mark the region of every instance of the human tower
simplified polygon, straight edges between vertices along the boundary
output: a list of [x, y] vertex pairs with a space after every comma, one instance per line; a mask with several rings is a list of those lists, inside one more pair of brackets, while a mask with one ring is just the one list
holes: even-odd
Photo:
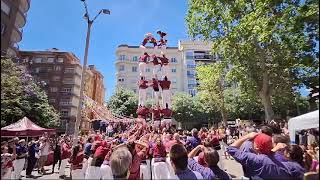
[[[138, 82], [139, 90], [139, 100], [137, 112], [139, 120], [144, 121], [151, 115], [153, 122], [155, 127], [165, 126], [170, 127], [172, 122], [171, 118], [172, 114], [171, 105], [171, 95], [170, 88], [171, 82], [168, 77], [169, 61], [166, 55], [166, 47], [167, 41], [165, 32], [158, 30], [157, 33], [160, 37], [160, 39], [158, 42], [151, 33], [147, 33], [140, 47], [142, 50], [142, 54], [139, 59], [139, 67], [140, 77]], [[153, 89], [154, 97], [154, 104], [150, 109], [146, 107], [147, 91], [149, 87]], [[152, 77], [147, 77], [146, 68], [148, 63], [152, 63], [153, 70]], [[146, 45], [149, 43], [153, 44], [153, 48], [146, 48]]]

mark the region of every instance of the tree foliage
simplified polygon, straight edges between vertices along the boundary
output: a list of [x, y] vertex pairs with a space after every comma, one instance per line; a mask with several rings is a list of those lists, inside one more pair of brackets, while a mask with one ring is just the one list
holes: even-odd
[[227, 125], [228, 116], [229, 108], [227, 103], [226, 102], [225, 93], [225, 89], [226, 89], [228, 85], [225, 79], [225, 76], [227, 68], [227, 64], [226, 64], [222, 62], [220, 63], [216, 63], [214, 64], [197, 66], [196, 70], [197, 72], [197, 77], [199, 80], [199, 88], [198, 86], [199, 95], [206, 103], [213, 107], [214, 107], [220, 111], [222, 119], [223, 119], [224, 125]]
[[172, 107], [173, 113], [173, 117], [176, 121], [184, 123], [188, 123], [191, 122], [200, 124], [205, 123], [214, 123], [218, 120], [220, 119], [219, 113], [217, 113], [217, 109], [211, 106], [198, 96], [193, 97], [190, 95], [186, 93], [178, 93], [173, 96], [173, 103]]
[[33, 81], [32, 76], [28, 73], [24, 67], [15, 65], [11, 59], [5, 58], [1, 58], [1, 126], [5, 126], [17, 121], [25, 116], [27, 117], [37, 124], [41, 126], [48, 127], [54, 127], [58, 126], [59, 122], [59, 115], [55, 109], [50, 105], [49, 106], [48, 98], [44, 90], [43, 90]]
[[290, 1], [286, 0], [274, 1], [257, 0], [253, 1], [239, 0], [189, 0], [189, 10], [186, 18], [190, 36], [212, 41], [213, 42], [212, 51], [220, 56], [222, 60], [232, 65], [231, 71], [226, 75], [230, 79], [237, 81], [241, 90], [259, 97], [264, 107], [265, 115], [265, 119], [269, 120], [273, 119], [274, 113], [272, 106], [275, 94], [280, 94], [284, 92], [293, 92], [293, 87], [310, 81], [315, 82], [319, 75], [317, 66], [319, 62], [316, 45], [319, 41], [318, 9], [319, 1], [315, 0], [300, 0]]
[[128, 116], [132, 115], [137, 118], [136, 111], [138, 107], [138, 98], [136, 94], [132, 91], [127, 90], [123, 88], [117, 88], [114, 94], [115, 95], [112, 95], [107, 103], [107, 106], [112, 112], [113, 113], [117, 115], [121, 115]]

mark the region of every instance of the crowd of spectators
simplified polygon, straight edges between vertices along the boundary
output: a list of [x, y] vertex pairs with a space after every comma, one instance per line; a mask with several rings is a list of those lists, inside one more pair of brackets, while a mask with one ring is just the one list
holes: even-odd
[[[72, 148], [72, 138], [68, 136], [62, 136], [55, 138], [50, 138], [46, 134], [38, 139], [34, 138], [28, 143], [23, 139], [15, 138], [9, 141], [1, 141], [1, 179], [20, 179], [23, 168], [26, 162], [26, 176], [30, 178], [33, 169], [38, 167], [38, 172], [44, 174], [44, 166], [50, 150], [54, 153], [52, 174], [58, 162], [60, 178], [66, 178], [66, 166], [70, 163], [71, 175], [72, 179], [232, 179], [232, 175], [220, 166], [221, 159], [233, 159], [242, 165], [244, 178], [255, 179], [303, 179], [305, 173], [310, 171], [319, 172], [319, 152], [318, 139], [303, 141], [299, 144], [291, 144], [285, 124], [273, 122], [260, 126], [239, 127], [235, 129], [222, 127], [209, 129], [204, 127], [199, 130], [195, 129], [189, 131], [174, 127], [166, 128], [154, 127], [145, 123], [129, 123], [125, 124], [111, 123], [106, 127], [106, 133], [95, 132], [79, 136], [79, 143]], [[318, 130], [310, 130], [313, 132], [318, 132]]]

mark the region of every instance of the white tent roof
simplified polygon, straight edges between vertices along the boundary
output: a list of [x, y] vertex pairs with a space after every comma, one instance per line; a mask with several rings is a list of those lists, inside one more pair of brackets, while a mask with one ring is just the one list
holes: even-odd
[[295, 132], [301, 130], [315, 128], [319, 128], [319, 110], [315, 110], [317, 111], [310, 112], [293, 118], [289, 119], [288, 125], [288, 129], [290, 134], [290, 140], [293, 141], [295, 140]]

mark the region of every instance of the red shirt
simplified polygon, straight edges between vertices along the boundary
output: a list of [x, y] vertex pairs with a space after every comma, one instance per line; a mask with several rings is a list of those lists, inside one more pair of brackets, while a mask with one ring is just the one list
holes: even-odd
[[168, 81], [162, 80], [164, 81], [159, 81], [160, 85], [163, 90], [167, 90], [171, 88], [170, 87], [171, 81], [166, 80]]
[[152, 80], [152, 84], [153, 82], [152, 87], [156, 89], [159, 88], [159, 84], [157, 80]]
[[148, 88], [148, 84], [147, 86], [148, 81], [143, 80], [139, 80], [139, 88], [142, 89], [147, 89]]
[[161, 110], [157, 108], [158, 109], [152, 109], [152, 112], [154, 116], [154, 120], [160, 120], [160, 116]]
[[84, 156], [85, 155], [81, 152], [80, 152], [76, 155], [75, 159], [71, 160], [70, 161], [71, 165], [72, 163], [72, 170], [81, 169], [82, 169], [83, 162]]
[[153, 149], [153, 157], [155, 158], [166, 157], [166, 149], [164, 145], [162, 143], [159, 147], [156, 143]]
[[157, 56], [153, 56], [153, 61], [152, 61], [155, 66], [159, 64], [160, 64], [162, 63], [158, 61], [158, 57]]
[[164, 117], [170, 118], [172, 115], [172, 110], [171, 110], [168, 108], [164, 109], [162, 109], [161, 112], [162, 113]]
[[164, 32], [160, 32], [160, 34], [159, 34], [162, 39], [165, 35], [166, 37], [166, 33]]
[[147, 63], [148, 57], [150, 57], [147, 53], [145, 54], [141, 56], [140, 55], [139, 62], [143, 62]]
[[164, 56], [162, 57], [158, 57], [161, 61], [162, 66], [163, 65], [167, 65], [169, 62], [169, 60]]
[[137, 114], [139, 118], [146, 118], [147, 114], [148, 116], [149, 110], [149, 109], [145, 107], [139, 107], [137, 110]]
[[70, 146], [66, 143], [64, 143], [62, 147], [61, 157], [62, 161], [64, 159], [70, 158], [71, 154], [71, 146]]

